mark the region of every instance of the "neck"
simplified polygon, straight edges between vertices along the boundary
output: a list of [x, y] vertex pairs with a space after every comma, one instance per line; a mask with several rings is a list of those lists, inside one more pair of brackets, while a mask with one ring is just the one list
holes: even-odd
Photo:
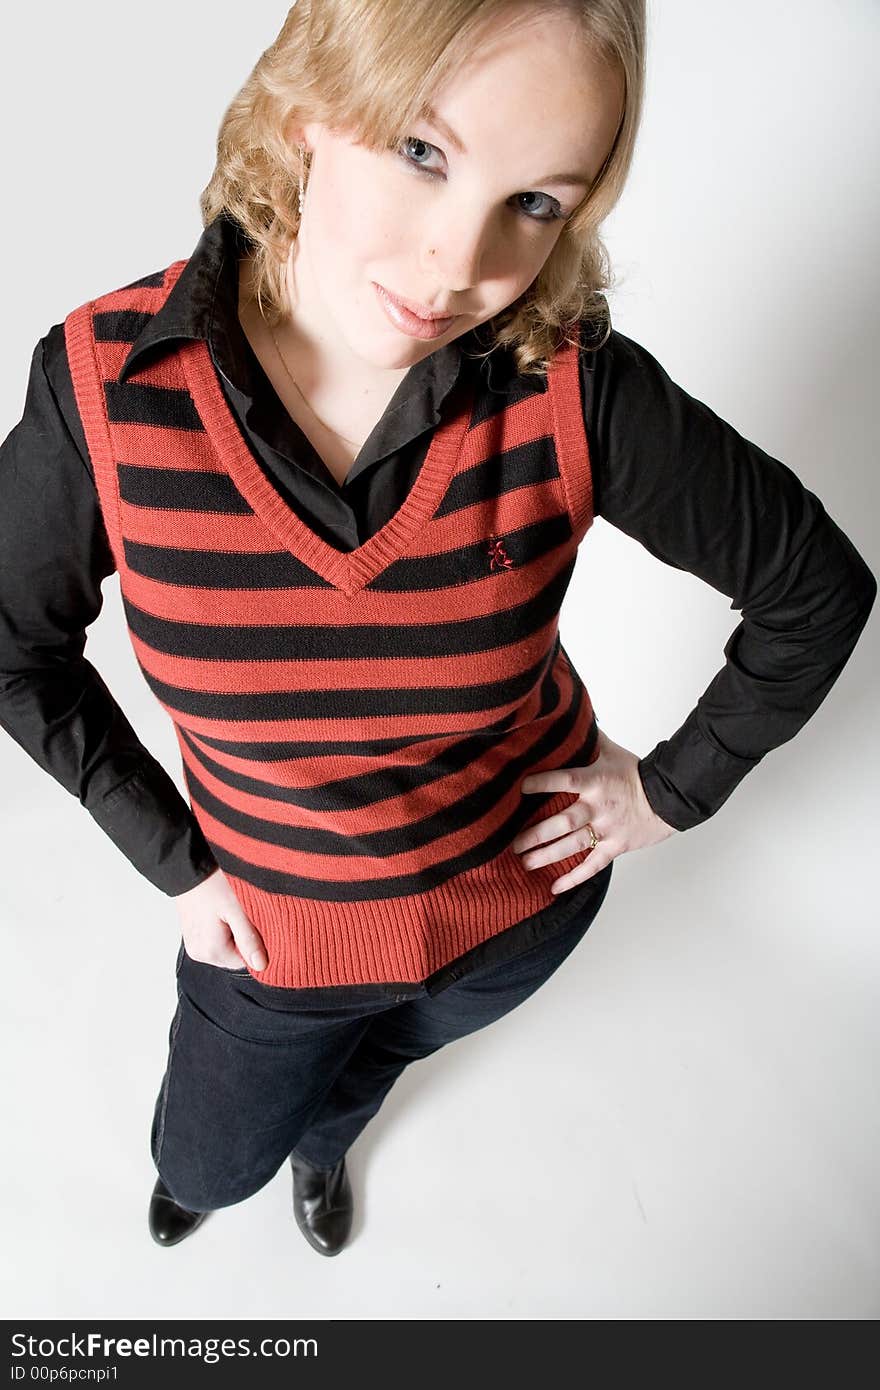
[[[287, 263], [286, 288], [286, 311], [272, 331], [287, 368], [308, 401], [315, 406], [321, 398], [333, 400], [343, 394], [353, 407], [389, 398], [409, 371], [409, 367], [390, 369], [372, 367], [354, 354], [319, 322], [314, 322], [291, 292], [291, 257]], [[239, 291], [239, 316], [242, 322], [268, 334], [253, 292], [252, 257], [244, 257], [240, 262]]]

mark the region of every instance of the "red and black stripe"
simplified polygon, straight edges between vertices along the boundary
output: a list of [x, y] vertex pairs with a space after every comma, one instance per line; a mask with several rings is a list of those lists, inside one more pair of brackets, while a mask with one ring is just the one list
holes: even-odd
[[424, 979], [452, 959], [552, 902], [549, 886], [575, 859], [527, 872], [508, 846], [523, 826], [570, 804], [571, 794], [524, 798], [518, 787], [527, 772], [584, 764], [594, 757], [597, 731], [589, 695], [560, 646], [558, 620], [580, 542], [592, 522], [589, 455], [581, 408], [576, 344], [559, 349], [543, 388], [475, 395], [472, 383], [455, 388], [408, 498], [385, 526], [352, 552], [336, 551], [275, 490], [250, 450], [220, 388], [205, 342], [175, 343], [120, 379], [131, 345], [167, 299], [184, 261], [75, 310], [66, 321], [68, 355], [133, 647], [147, 683], [174, 721], [191, 805], [223, 870], [270, 949], [264, 981], [289, 987]]

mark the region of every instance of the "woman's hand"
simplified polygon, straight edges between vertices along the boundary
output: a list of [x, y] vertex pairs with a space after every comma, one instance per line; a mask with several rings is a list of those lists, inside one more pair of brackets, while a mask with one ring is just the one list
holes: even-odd
[[174, 898], [178, 910], [185, 950], [193, 960], [230, 969], [240, 968], [248, 963], [256, 970], [266, 969], [268, 957], [261, 937], [246, 915], [220, 867], [193, 888]]
[[[598, 736], [599, 754], [588, 766], [545, 771], [528, 775], [520, 785], [523, 793], [572, 791], [579, 799], [562, 811], [520, 833], [510, 845], [517, 853], [528, 851], [521, 861], [528, 869], [554, 862], [586, 850], [585, 861], [550, 885], [554, 893], [574, 887], [600, 872], [618, 855], [663, 841], [676, 831], [655, 814], [647, 800], [638, 770], [638, 756], [609, 739], [600, 729]], [[589, 823], [600, 841], [594, 850], [590, 850]]]

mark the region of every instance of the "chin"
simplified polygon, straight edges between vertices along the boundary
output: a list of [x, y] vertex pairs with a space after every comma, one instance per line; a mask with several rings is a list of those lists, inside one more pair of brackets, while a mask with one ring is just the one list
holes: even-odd
[[351, 344], [352, 348], [362, 360], [379, 369], [392, 370], [404, 369], [424, 357], [437, 344], [427, 344], [414, 339], [408, 340], [402, 339], [402, 335], [398, 335], [396, 340], [392, 329], [388, 336], [378, 333], [364, 336], [359, 345]]

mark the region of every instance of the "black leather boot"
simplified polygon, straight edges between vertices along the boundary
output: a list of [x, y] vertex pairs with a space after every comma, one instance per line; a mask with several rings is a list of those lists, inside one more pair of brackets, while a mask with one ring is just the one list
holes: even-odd
[[339, 1252], [347, 1241], [351, 1230], [353, 1215], [353, 1196], [343, 1157], [331, 1171], [327, 1172], [315, 1168], [292, 1153], [290, 1159], [293, 1176], [293, 1209], [297, 1224], [311, 1246], [322, 1255], [333, 1255]]
[[158, 1245], [169, 1246], [180, 1242], [200, 1225], [208, 1212], [192, 1212], [176, 1203], [160, 1179], [156, 1183], [151, 1197], [149, 1209], [149, 1227], [151, 1235]]

